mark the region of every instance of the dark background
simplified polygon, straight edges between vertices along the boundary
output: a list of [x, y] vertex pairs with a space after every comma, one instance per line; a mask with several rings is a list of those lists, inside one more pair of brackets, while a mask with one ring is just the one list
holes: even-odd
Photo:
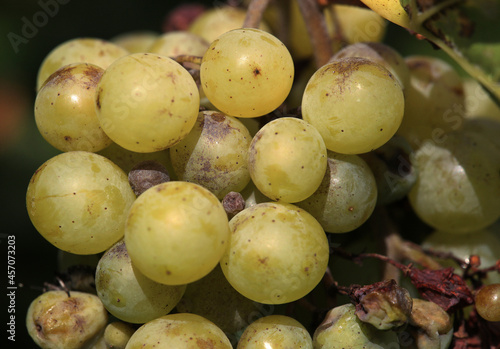
[[[48, 17], [47, 23], [39, 28], [26, 43], [20, 43], [17, 54], [9, 40], [9, 33], [21, 35], [26, 20], [33, 23], [33, 17], [43, 9], [38, 1], [18, 0], [1, 0], [0, 6], [0, 91], [9, 96], [0, 100], [0, 128], [5, 127], [7, 116], [15, 108], [13, 124], [17, 125], [7, 135], [0, 133], [0, 179], [0, 249], [3, 256], [0, 277], [5, 307], [0, 309], [2, 325], [2, 343], [8, 335], [5, 329], [9, 316], [7, 312], [7, 235], [15, 235], [16, 247], [16, 282], [18, 286], [16, 293], [16, 341], [13, 348], [36, 348], [25, 329], [25, 315], [29, 303], [42, 292], [43, 283], [52, 279], [56, 269], [56, 249], [42, 238], [32, 226], [26, 212], [25, 193], [30, 177], [40, 165], [58, 152], [44, 141], [37, 131], [33, 116], [36, 76], [40, 63], [53, 48], [64, 41], [82, 36], [108, 39], [128, 31], [143, 30], [161, 31], [161, 25], [168, 11], [182, 2], [170, 0], [159, 1], [93, 0], [59, 0], [67, 4], [61, 4], [55, 0], [41, 0], [45, 3], [58, 4], [57, 14]], [[389, 25], [385, 41], [404, 55], [417, 54], [436, 54], [429, 44], [416, 39], [397, 26]], [[198, 1], [209, 6], [220, 5], [222, 1]]]

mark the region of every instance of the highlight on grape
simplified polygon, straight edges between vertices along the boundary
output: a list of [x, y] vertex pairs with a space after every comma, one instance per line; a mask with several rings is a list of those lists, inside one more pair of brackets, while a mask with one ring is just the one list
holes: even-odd
[[[40, 64], [34, 114], [39, 133], [61, 153], [43, 162], [27, 184], [26, 203], [29, 218], [40, 235], [59, 250], [59, 262], [67, 269], [30, 304], [25, 323], [30, 336], [39, 348], [316, 348], [447, 348], [492, 347], [500, 342], [500, 141], [500, 109], [479, 84], [463, 76], [447, 60], [424, 55], [405, 56], [383, 40], [390, 20], [419, 36], [413, 15], [397, 2], [351, 1], [348, 5], [316, 0], [280, 1], [248, 0], [236, 5], [231, 0], [216, 8], [180, 7], [173, 10], [163, 33], [129, 32], [112, 39], [78, 37], [56, 46]], [[429, 18], [460, 5], [412, 2], [419, 16]], [[53, 12], [57, 14], [56, 2], [41, 2]], [[10, 36], [17, 48], [27, 38]]]

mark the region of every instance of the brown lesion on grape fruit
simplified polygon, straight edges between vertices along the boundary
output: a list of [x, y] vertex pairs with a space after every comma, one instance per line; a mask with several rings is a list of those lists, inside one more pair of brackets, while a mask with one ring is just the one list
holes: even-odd
[[256, 76], [261, 75], [261, 70], [257, 67], [256, 66], [253, 70], [253, 73], [254, 77], [258, 77]]
[[102, 88], [99, 88], [98, 92], [96, 96], [96, 105], [99, 110], [101, 109], [101, 103], [100, 99], [101, 99]]
[[86, 78], [85, 81], [84, 85], [88, 88], [95, 88], [99, 82], [104, 72], [104, 70], [100, 67], [88, 64], [86, 64], [86, 66], [83, 72], [84, 77]]
[[75, 331], [83, 332], [87, 323], [84, 318], [78, 315], [81, 310], [80, 308], [82, 305], [78, 298], [72, 297], [68, 297], [66, 300], [59, 302], [44, 312], [34, 319], [35, 326], [38, 337], [44, 339], [54, 335], [59, 335], [65, 333], [69, 335]]
[[74, 76], [72, 72], [76, 67], [75, 65], [71, 65], [60, 68], [49, 76], [46, 81], [44, 85], [44, 86], [60, 85], [68, 81], [73, 81], [75, 80]]

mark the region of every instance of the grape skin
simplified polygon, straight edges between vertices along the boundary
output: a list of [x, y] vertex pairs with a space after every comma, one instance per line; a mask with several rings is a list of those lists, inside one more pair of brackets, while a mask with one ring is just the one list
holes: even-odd
[[221, 203], [214, 194], [197, 184], [179, 181], [172, 181], [152, 187], [139, 196], [130, 209], [125, 230], [125, 241], [132, 263], [145, 275], [156, 282], [171, 285], [181, 285], [196, 281], [209, 273], [218, 263], [227, 246], [229, 235], [229, 227], [227, 215]]
[[130, 186], [126, 174], [117, 166], [103, 156], [88, 152], [80, 151], [73, 151], [60, 154], [50, 159], [40, 166], [30, 180], [26, 196], [27, 207], [29, 216], [34, 226], [43, 237], [59, 249], [76, 254], [94, 254], [104, 251], [123, 237], [125, 222], [128, 210], [136, 198]]
[[143, 349], [147, 348], [166, 349], [198, 349], [204, 347], [222, 349], [232, 349], [232, 345], [223, 331], [210, 321], [198, 315], [186, 313], [178, 313], [164, 316], [151, 321], [140, 327], [132, 336], [129, 340], [125, 349]]
[[288, 117], [283, 117], [270, 122], [260, 129], [253, 138], [248, 153], [249, 172], [255, 186], [265, 195], [273, 200], [291, 203], [301, 201], [312, 195], [319, 186], [323, 178], [327, 164], [327, 151], [320, 133], [311, 125], [300, 119]]
[[184, 294], [186, 285], [172, 286], [157, 283], [143, 275], [132, 263], [123, 240], [113, 245], [101, 258], [97, 266], [95, 283], [98, 295], [106, 308], [112, 315], [121, 320], [131, 323], [144, 323], [169, 313], [176, 305]]
[[281, 304], [291, 302], [304, 296], [312, 290], [319, 282], [323, 276], [327, 266], [329, 255], [329, 250], [327, 238], [320, 224], [307, 212], [291, 204], [273, 203], [262, 203], [243, 210], [231, 219], [230, 224], [232, 234], [229, 246], [226, 250], [220, 262], [223, 271], [230, 284], [239, 292], [248, 298], [257, 302], [268, 304]]
[[[244, 22], [246, 15], [246, 11], [243, 9], [231, 6], [222, 6], [210, 9], [205, 11], [197, 18], [192, 22], [189, 28], [189, 32], [196, 34], [205, 39], [209, 43], [211, 43], [220, 36], [225, 33], [232, 30], [241, 28]], [[263, 20], [259, 25], [259, 29], [270, 32], [269, 26]]]
[[95, 109], [94, 98], [96, 86], [104, 71], [103, 69], [95, 65], [84, 63], [74, 63], [62, 67], [50, 76], [37, 94], [34, 113], [37, 127], [44, 139], [57, 149], [63, 151], [70, 151], [79, 150], [97, 152], [109, 146], [112, 142], [102, 130], [98, 121]]
[[103, 130], [114, 142], [126, 149], [137, 152], [153, 152], [162, 150], [172, 146], [184, 138], [194, 125], [198, 112], [200, 99], [197, 85], [186, 69], [170, 58], [150, 53], [136, 53], [116, 60], [111, 66], [107, 68], [98, 84], [96, 95], [96, 104], [97, 116]]
[[351, 57], [342, 59], [326, 64], [314, 73], [308, 83], [304, 92], [302, 103], [302, 116], [304, 120], [316, 127], [321, 134], [329, 151], [346, 154], [358, 154], [371, 151], [383, 145], [395, 134], [403, 119], [404, 103], [404, 98], [401, 86], [388, 70], [379, 64], [363, 58]]
[[199, 113], [195, 125], [190, 132], [182, 141], [170, 148], [170, 157], [175, 171], [181, 180], [199, 184], [208, 189], [220, 199], [231, 191], [240, 191], [250, 182], [250, 175], [248, 169], [247, 153], [251, 140], [250, 134], [246, 127], [237, 119], [215, 111], [203, 111]]
[[70, 297], [65, 291], [47, 291], [39, 296], [31, 302], [26, 315], [26, 325], [28, 333], [35, 343], [42, 348], [47, 349], [54, 349], [83, 348], [91, 342], [106, 326], [108, 319], [108, 314], [102, 303], [98, 297], [92, 294], [74, 291], [71, 291]]
[[294, 68], [293, 61], [287, 49], [282, 42], [272, 35], [262, 30], [247, 28], [233, 30], [223, 34], [213, 41], [203, 57], [200, 72], [201, 85], [206, 96], [216, 108], [227, 115], [244, 118], [261, 116], [271, 112], [283, 103], [291, 89], [294, 75]]
[[49, 76], [62, 67], [68, 64], [80, 62], [93, 64], [103, 69], [105, 69], [118, 58], [125, 56], [129, 54], [127, 50], [111, 42], [96, 38], [76, 38], [65, 42], [54, 48], [44, 59], [39, 69], [37, 79], [37, 90], [38, 92]]
[[411, 56], [404, 59], [410, 71], [409, 83], [405, 87], [405, 104], [404, 117], [397, 133], [407, 139], [412, 147], [416, 150], [428, 142], [440, 143], [447, 132], [456, 131], [463, 127], [464, 116], [462, 112], [457, 112], [456, 107], [465, 105], [464, 92], [462, 79], [452, 66], [441, 59], [428, 56]]
[[157, 38], [148, 49], [148, 52], [170, 57], [173, 57], [181, 55], [201, 56], [205, 53], [209, 46], [209, 43], [201, 37], [192, 33], [180, 31], [176, 31], [174, 32], [167, 32]]
[[453, 233], [466, 233], [480, 230], [495, 222], [500, 216], [500, 155], [497, 148], [487, 139], [475, 133], [459, 132], [454, 132], [446, 135], [442, 142], [436, 143], [430, 142], [416, 151], [413, 162], [419, 171], [417, 180], [409, 194], [410, 203], [417, 215], [425, 222], [435, 229]]
[[237, 345], [237, 349], [259, 349], [263, 348], [282, 349], [294, 348], [299, 349], [313, 349], [312, 339], [310, 335], [302, 324], [293, 318], [282, 315], [270, 315], [261, 318], [251, 323], [244, 331]]
[[337, 154], [332, 152], [328, 152], [328, 166], [322, 181], [317, 190], [305, 200], [295, 203], [300, 207], [312, 214], [321, 224], [324, 230], [330, 233], [343, 233], [351, 231], [362, 225], [371, 215], [377, 203], [377, 186], [372, 172], [364, 160], [356, 155]]

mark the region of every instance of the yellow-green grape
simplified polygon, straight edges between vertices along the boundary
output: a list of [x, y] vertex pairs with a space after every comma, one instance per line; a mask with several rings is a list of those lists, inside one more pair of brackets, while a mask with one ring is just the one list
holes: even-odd
[[492, 98], [479, 83], [478, 81], [471, 77], [464, 79], [463, 83], [465, 106], [464, 105], [466, 116], [468, 119], [477, 117], [491, 119], [498, 121], [500, 121], [500, 106], [496, 104]]
[[140, 153], [131, 151], [123, 148], [113, 142], [112, 144], [98, 153], [99, 154], [109, 159], [121, 168], [125, 173], [129, 173], [136, 164], [150, 160], [156, 161], [165, 166], [167, 169], [170, 179], [173, 180], [177, 178], [172, 166], [168, 149], [149, 153]]
[[[325, 19], [329, 28], [329, 33], [332, 38], [336, 38], [340, 34], [345, 41], [349, 44], [361, 42], [378, 42], [382, 41], [386, 33], [387, 21], [379, 14], [368, 9], [356, 6], [344, 5], [330, 5], [330, 9], [325, 10]], [[341, 33], [337, 33], [338, 28], [341, 28]], [[338, 21], [337, 25], [333, 19], [334, 18]], [[331, 16], [333, 11], [335, 17]]]
[[271, 34], [259, 29], [243, 28], [233, 30], [222, 35], [211, 43], [209, 48], [203, 57], [200, 72], [201, 85], [206, 96], [217, 109], [228, 115], [239, 117], [257, 117], [271, 112], [281, 105], [290, 91], [293, 82], [294, 72], [294, 64], [289, 52], [282, 42]]
[[445, 133], [455, 130], [459, 130], [462, 126], [464, 117], [463, 107], [464, 103], [464, 92], [462, 79], [451, 65], [439, 58], [424, 56], [411, 56], [404, 59], [410, 70], [410, 81], [405, 87], [405, 104], [404, 117], [400, 127], [397, 132], [408, 140], [413, 148], [417, 149], [427, 142], [441, 142]]
[[188, 32], [180, 31], [166, 32], [160, 36], [152, 43], [147, 52], [155, 53], [161, 55], [172, 57], [182, 55], [201, 56], [205, 53], [209, 46], [209, 44], [205, 39], [198, 35]]
[[170, 349], [174, 348], [179, 349], [198, 349], [203, 348], [232, 349], [232, 345], [224, 332], [213, 323], [201, 316], [187, 313], [178, 313], [164, 316], [151, 321], [143, 325], [132, 335], [127, 344], [126, 349]]
[[247, 325], [256, 319], [265, 315], [268, 315], [269, 311], [266, 306], [250, 300], [239, 293], [229, 284], [222, 271], [219, 265], [213, 271], [198, 281], [188, 284], [184, 295], [177, 305], [176, 310], [182, 313], [193, 313], [204, 317], [213, 322], [224, 331], [232, 343], [236, 344], [239, 337]]
[[[472, 255], [479, 256], [481, 263], [480, 268], [487, 268], [493, 266], [499, 258], [500, 244], [500, 235], [496, 234], [492, 228], [486, 228], [488, 229], [462, 234], [447, 233], [442, 231], [435, 231], [424, 239], [422, 243], [422, 248], [451, 253], [455, 256], [464, 260], [469, 260]], [[491, 272], [487, 274], [486, 278], [482, 280], [484, 284], [500, 283], [500, 274], [495, 272]], [[457, 264], [451, 260], [439, 259], [439, 263], [444, 266], [457, 268]]]
[[76, 254], [94, 254], [104, 251], [123, 237], [126, 218], [130, 207], [135, 200], [135, 196], [128, 182], [127, 175], [116, 165], [104, 157], [93, 153], [81, 151], [73, 151], [60, 154], [50, 159], [40, 166], [31, 179], [29, 183], [26, 196], [27, 210], [32, 223], [41, 235], [56, 247], [65, 251]]
[[486, 227], [495, 222], [500, 216], [500, 155], [497, 148], [487, 139], [475, 133], [453, 132], [445, 135], [442, 141], [438, 144], [430, 142], [416, 151], [413, 161], [419, 172], [417, 180], [409, 194], [410, 203], [416, 213], [423, 221], [437, 230], [455, 233], [466, 233], [476, 231]]
[[250, 182], [247, 155], [252, 137], [246, 127], [237, 119], [215, 111], [201, 111], [198, 116], [196, 123], [190, 132], [182, 141], [170, 148], [170, 155], [173, 167], [180, 180], [199, 184], [208, 189], [220, 199], [231, 191], [240, 191]]
[[102, 130], [96, 115], [94, 97], [97, 84], [104, 71], [102, 68], [88, 63], [72, 63], [61, 68], [51, 75], [43, 86], [38, 92], [35, 103], [34, 116], [39, 131], [46, 141], [59, 150], [64, 151], [70, 151], [79, 150], [95, 152], [103, 149], [113, 143]]
[[104, 132], [116, 143], [122, 147], [135, 152], [153, 152], [165, 149], [179, 142], [191, 129], [195, 123], [199, 107], [199, 97], [198, 88], [190, 73], [179, 64], [170, 58], [150, 53], [136, 53], [116, 60], [103, 74], [97, 88], [96, 101], [97, 116]]
[[365, 58], [382, 65], [397, 79], [403, 89], [409, 83], [410, 75], [409, 68], [401, 54], [393, 48], [383, 43], [377, 42], [360, 42], [358, 43], [352, 44], [345, 47], [335, 54], [330, 61], [333, 61], [349, 57], [358, 57]]
[[109, 40], [117, 45], [122, 47], [131, 53], [143, 53], [147, 52], [153, 43], [161, 36], [157, 33], [152, 31], [132, 31], [123, 33]]
[[390, 72], [382, 66], [369, 60], [362, 58], [351, 57], [328, 63], [319, 69], [310, 79], [305, 90], [302, 102], [302, 118], [316, 127], [321, 134], [328, 149], [337, 153], [352, 154], [358, 154], [368, 152], [382, 146], [394, 135], [401, 123], [404, 109], [404, 99], [401, 86]]
[[476, 117], [472, 118], [467, 118], [464, 123], [463, 129], [467, 132], [473, 132], [478, 134], [486, 138], [490, 141], [500, 150], [500, 139], [498, 136], [500, 133], [500, 118], [496, 119], [487, 117]]
[[108, 314], [99, 298], [93, 294], [71, 291], [70, 295], [64, 291], [49, 291], [42, 294], [32, 301], [28, 309], [26, 316], [26, 325], [28, 333], [35, 343], [42, 349], [75, 349], [84, 348], [92, 342], [93, 338], [99, 334], [106, 326], [108, 319]]
[[172, 285], [181, 285], [196, 281], [209, 273], [218, 263], [227, 247], [230, 234], [227, 215], [221, 203], [214, 194], [201, 186], [193, 183], [178, 181], [174, 181], [160, 184], [149, 189], [139, 196], [130, 209], [125, 232], [125, 241], [132, 262], [142, 273], [156, 282]]
[[262, 127], [252, 140], [248, 154], [249, 170], [252, 181], [262, 193], [273, 200], [291, 203], [300, 201], [305, 199], [315, 192], [322, 180], [327, 166], [327, 152], [324, 141], [316, 128], [301, 119], [289, 117], [283, 117], [268, 123]]
[[111, 42], [96, 38], [76, 38], [65, 42], [54, 48], [44, 59], [39, 69], [37, 79], [37, 90], [39, 90], [45, 82], [47, 78], [57, 70], [68, 64], [75, 63], [86, 63], [93, 64], [103, 69], [105, 69], [118, 58], [125, 56], [129, 54], [127, 50]]
[[288, 316], [280, 315], [269, 315], [252, 322], [246, 329], [238, 342], [237, 349], [286, 349], [290, 348], [299, 349], [313, 349], [312, 338], [304, 326], [298, 321]]
[[316, 349], [338, 349], [353, 348], [376, 349], [388, 349], [399, 348], [398, 336], [395, 331], [387, 330], [379, 330], [371, 324], [362, 322], [355, 313], [355, 306], [352, 304], [345, 304], [336, 307], [329, 311], [321, 325], [315, 331], [313, 337], [313, 347]]
[[131, 323], [144, 323], [169, 313], [176, 305], [184, 294], [186, 285], [173, 286], [158, 283], [146, 277], [132, 263], [123, 240], [113, 245], [101, 258], [96, 270], [95, 279], [97, 294], [108, 311], [118, 319]]
[[308, 294], [321, 280], [326, 270], [329, 256], [329, 249], [326, 235], [320, 224], [307, 212], [292, 204], [272, 203], [262, 203], [243, 210], [231, 219], [230, 224], [232, 234], [229, 245], [220, 263], [223, 271], [230, 284], [239, 292], [249, 299], [266, 304], [281, 304], [294, 301]]
[[135, 330], [131, 325], [121, 321], [114, 321], [106, 326], [103, 336], [105, 342], [108, 348], [119, 349], [124, 349], [130, 338], [134, 334]]
[[410, 160], [413, 155], [413, 150], [407, 140], [396, 134], [385, 144], [379, 148], [369, 153], [361, 154], [361, 158], [367, 163], [374, 175], [377, 186], [377, 205], [386, 205], [402, 199], [407, 195], [415, 183], [418, 176], [418, 169], [412, 165]]
[[377, 185], [373, 174], [369, 167], [363, 159], [356, 155], [337, 154], [332, 152], [328, 152], [328, 165], [321, 184], [313, 194], [303, 201], [296, 204], [314, 216], [322, 226], [325, 231], [332, 233], [342, 233], [351, 231], [362, 225], [371, 215], [377, 203]]
[[[341, 44], [351, 44], [359, 42], [378, 42], [382, 40], [386, 32], [387, 21], [375, 12], [368, 9], [355, 6], [337, 5], [329, 5], [322, 10], [325, 20], [329, 36], [332, 38], [333, 50], [335, 53], [341, 48]], [[313, 49], [306, 25], [299, 7], [296, 1], [289, 2], [288, 19], [287, 23], [288, 27], [288, 37], [287, 46], [295, 60], [299, 61], [309, 58], [313, 55]], [[264, 18], [271, 27], [275, 33], [279, 33], [280, 17], [282, 14], [278, 6], [271, 3], [264, 14]], [[337, 32], [340, 27], [341, 33]], [[342, 42], [338, 39], [341, 38]]]
[[[232, 6], [219, 6], [205, 11], [190, 24], [189, 31], [203, 38], [210, 43], [223, 34], [229, 31], [240, 28], [243, 26], [246, 16], [246, 10]], [[269, 26], [263, 21], [259, 25], [259, 29], [270, 32]]]

